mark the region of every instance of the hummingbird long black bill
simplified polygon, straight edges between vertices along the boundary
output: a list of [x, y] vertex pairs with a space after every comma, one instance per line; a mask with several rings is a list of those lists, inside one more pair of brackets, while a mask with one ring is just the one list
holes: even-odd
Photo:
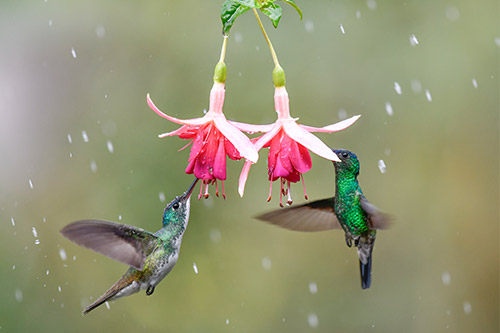
[[185, 200], [189, 198], [193, 191], [195, 186], [197, 183], [199, 179], [197, 178], [195, 178], [195, 179], [188, 189], [179, 199], [181, 200]]

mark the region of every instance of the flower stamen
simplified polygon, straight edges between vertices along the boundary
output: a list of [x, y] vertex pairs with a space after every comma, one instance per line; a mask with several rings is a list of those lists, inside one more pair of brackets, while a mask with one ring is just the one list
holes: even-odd
[[308, 196], [306, 190], [306, 188], [304, 179], [303, 174], [300, 174], [300, 176], [302, 181], [304, 193], [305, 199], [308, 200]]

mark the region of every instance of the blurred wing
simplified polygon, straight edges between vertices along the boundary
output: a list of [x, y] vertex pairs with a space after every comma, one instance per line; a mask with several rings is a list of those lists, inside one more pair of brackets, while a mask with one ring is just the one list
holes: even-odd
[[334, 212], [334, 198], [331, 198], [314, 201], [306, 204], [284, 208], [273, 211], [257, 216], [256, 218], [263, 221], [291, 230], [307, 232], [324, 231], [332, 229], [337, 229], [341, 228], [340, 224]]
[[372, 204], [362, 195], [360, 197], [360, 203], [363, 210], [368, 216], [371, 229], [388, 229], [391, 224], [391, 220], [390, 216], [380, 211], [377, 207]]
[[92, 220], [80, 220], [72, 223], [64, 227], [60, 232], [65, 237], [79, 245], [93, 250], [120, 262], [134, 267], [139, 270], [143, 269], [145, 258], [154, 250], [156, 236], [149, 232], [142, 229], [131, 226], [106, 221]]

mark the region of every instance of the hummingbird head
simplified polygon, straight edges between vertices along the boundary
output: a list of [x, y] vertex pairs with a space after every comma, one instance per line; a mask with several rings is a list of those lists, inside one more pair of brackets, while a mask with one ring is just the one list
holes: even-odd
[[341, 173], [347, 175], [351, 175], [355, 176], [355, 177], [359, 175], [360, 165], [359, 161], [356, 155], [348, 150], [340, 149], [332, 149], [335, 154], [337, 155], [341, 162], [333, 162], [335, 169], [337, 173]]
[[183, 223], [187, 222], [189, 218], [190, 206], [190, 198], [193, 190], [199, 178], [196, 178], [189, 188], [185, 193], [180, 196], [178, 196], [167, 205], [164, 211], [163, 218], [163, 226], [170, 224], [174, 224]]

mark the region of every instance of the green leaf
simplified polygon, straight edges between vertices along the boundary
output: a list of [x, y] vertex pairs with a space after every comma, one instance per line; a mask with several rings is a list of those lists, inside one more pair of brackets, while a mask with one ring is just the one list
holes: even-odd
[[261, 7], [260, 9], [264, 14], [270, 18], [274, 27], [277, 28], [278, 25], [282, 15], [282, 8], [278, 5], [273, 3], [269, 3], [266, 7]]
[[233, 0], [233, 1], [242, 5], [243, 6], [251, 8], [257, 8], [256, 0]]
[[239, 2], [253, 2], [255, 5], [255, 0], [246, 0], [248, 1], [240, 0], [226, 0], [223, 4], [221, 10], [221, 19], [223, 26], [223, 35], [228, 36], [230, 30], [233, 25], [236, 18], [245, 12], [252, 8], [251, 7], [245, 6]]
[[280, 0], [292, 6], [298, 13], [300, 17], [300, 19], [301, 21], [303, 17], [302, 12], [298, 6], [296, 4], [294, 0]]

